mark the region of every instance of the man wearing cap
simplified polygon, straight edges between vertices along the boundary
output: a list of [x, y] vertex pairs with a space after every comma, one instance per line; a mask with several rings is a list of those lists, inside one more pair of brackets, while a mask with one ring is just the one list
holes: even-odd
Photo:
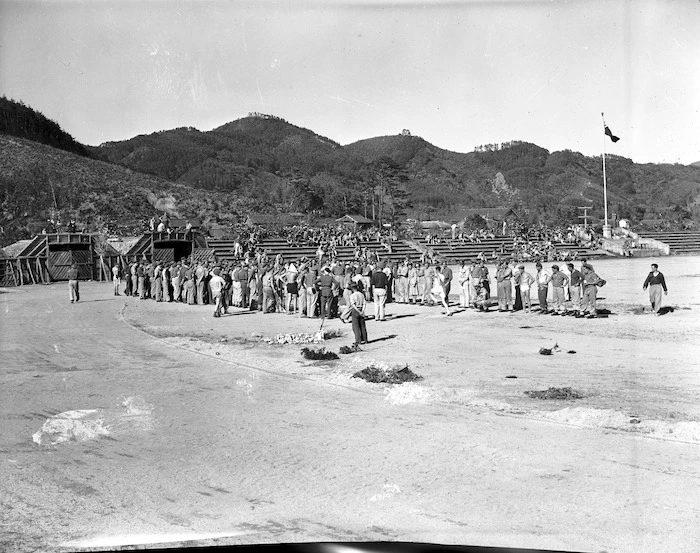
[[582, 314], [576, 317], [584, 317], [588, 312], [588, 318], [597, 318], [597, 310], [596, 305], [598, 285], [601, 281], [600, 277], [594, 272], [592, 266], [587, 263], [583, 263], [583, 297]]
[[554, 307], [552, 315], [566, 315], [565, 296], [565, 291], [564, 287], [569, 283], [569, 277], [564, 272], [560, 271], [558, 265], [554, 264], [552, 267], [552, 272], [551, 281], [553, 289], [553, 301]]
[[541, 262], [537, 262], [536, 265], [537, 272], [536, 277], [538, 288], [538, 297], [540, 308], [539, 314], [544, 314], [548, 313], [547, 297], [549, 284], [551, 277], [549, 273], [543, 269]]
[[331, 318], [331, 303], [333, 299], [333, 288], [335, 280], [329, 267], [324, 267], [321, 276], [317, 278], [316, 283], [320, 293], [320, 312], [321, 318]]

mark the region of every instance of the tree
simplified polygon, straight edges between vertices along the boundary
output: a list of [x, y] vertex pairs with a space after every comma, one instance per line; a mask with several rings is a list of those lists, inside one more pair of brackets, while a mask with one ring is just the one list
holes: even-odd
[[405, 211], [410, 205], [406, 188], [408, 177], [403, 167], [388, 157], [382, 157], [369, 165], [369, 169], [373, 191], [373, 218], [375, 218], [374, 207], [375, 199], [378, 205], [376, 218], [381, 225], [387, 217], [392, 225], [405, 215]]

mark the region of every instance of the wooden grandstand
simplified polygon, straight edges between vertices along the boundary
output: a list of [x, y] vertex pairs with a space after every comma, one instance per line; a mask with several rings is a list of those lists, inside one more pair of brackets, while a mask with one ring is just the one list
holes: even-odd
[[669, 245], [671, 255], [693, 255], [700, 254], [700, 232], [696, 231], [656, 231], [652, 232], [641, 232], [640, 236], [644, 238], [651, 238], [665, 243]]
[[143, 234], [129, 249], [125, 255], [127, 261], [146, 259], [152, 261], [170, 262], [193, 256], [198, 249], [207, 249], [206, 237], [196, 230], [179, 230], [172, 231], [154, 232]]
[[68, 271], [73, 264], [77, 265], [80, 279], [86, 280], [110, 278], [107, 267], [118, 261], [119, 253], [107, 245], [101, 244], [96, 235], [77, 233], [52, 233], [36, 235], [33, 239], [21, 242], [19, 250], [3, 260], [4, 272], [2, 281], [4, 285], [47, 284], [53, 281], [68, 280]]

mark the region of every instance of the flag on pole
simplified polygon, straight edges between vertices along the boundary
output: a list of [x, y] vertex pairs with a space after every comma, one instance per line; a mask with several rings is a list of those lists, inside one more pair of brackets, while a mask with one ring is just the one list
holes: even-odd
[[620, 140], [619, 137], [615, 136], [611, 131], [607, 125], [604, 125], [604, 133], [611, 138], [612, 142], [615, 143]]

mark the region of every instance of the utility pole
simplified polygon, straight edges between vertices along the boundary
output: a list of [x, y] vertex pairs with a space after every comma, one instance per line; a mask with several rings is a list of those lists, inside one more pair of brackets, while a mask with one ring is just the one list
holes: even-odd
[[588, 210], [592, 209], [593, 206], [582, 206], [584, 207], [580, 207], [576, 208], [579, 210], [583, 210], [583, 215], [579, 215], [578, 218], [584, 220], [584, 228], [587, 229], [588, 227]]

